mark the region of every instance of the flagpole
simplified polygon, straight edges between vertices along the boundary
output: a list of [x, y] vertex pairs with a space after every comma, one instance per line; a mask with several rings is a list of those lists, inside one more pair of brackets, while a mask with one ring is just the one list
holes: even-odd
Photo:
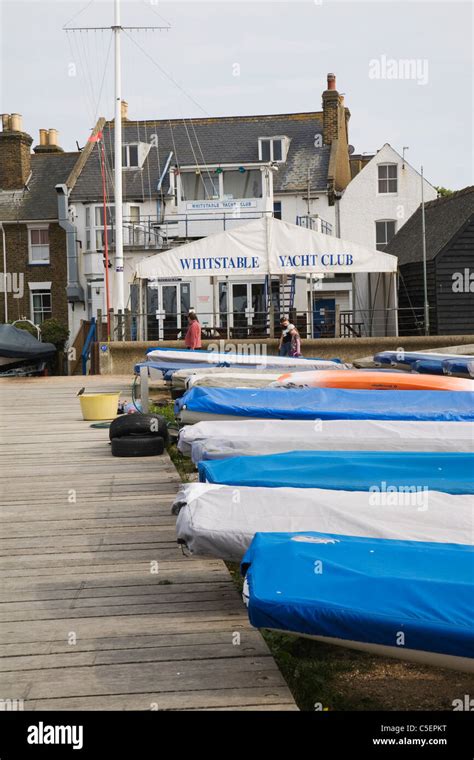
[[423, 165], [421, 168], [421, 209], [422, 231], [422, 241], [423, 263], [423, 273], [424, 295], [424, 331], [425, 335], [430, 335], [429, 312], [428, 290], [427, 277], [426, 243], [425, 215], [424, 192], [424, 188]]
[[[115, 14], [113, 30], [114, 34], [115, 70], [115, 109], [114, 132], [114, 181], [115, 215], [115, 304], [116, 311], [123, 314], [125, 306], [124, 297], [124, 270], [123, 247], [123, 202], [122, 179], [122, 120], [121, 97], [121, 33], [120, 0], [115, 0]], [[118, 338], [123, 339], [122, 325], [120, 321]], [[104, 225], [108, 224], [105, 219]]]

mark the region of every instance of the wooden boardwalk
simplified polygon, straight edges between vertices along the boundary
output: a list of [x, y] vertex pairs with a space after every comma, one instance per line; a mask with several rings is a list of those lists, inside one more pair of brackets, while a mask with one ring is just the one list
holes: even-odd
[[[177, 547], [170, 506], [180, 481], [168, 456], [134, 459], [112, 458], [106, 429], [93, 429], [82, 420], [76, 392], [85, 383], [88, 390], [123, 390], [130, 399], [129, 379], [113, 377], [67, 378], [0, 379], [0, 577], [0, 699], [23, 699], [25, 710], [46, 709], [243, 710], [254, 709], [295, 710], [295, 703], [260, 634], [250, 627], [244, 606], [223, 562], [185, 558]], [[158, 561], [158, 574], [150, 571]]]

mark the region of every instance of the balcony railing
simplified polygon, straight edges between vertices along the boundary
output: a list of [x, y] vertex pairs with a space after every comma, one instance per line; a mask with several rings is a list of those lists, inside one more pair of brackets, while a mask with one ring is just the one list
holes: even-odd
[[[423, 334], [422, 309], [387, 309], [341, 311], [340, 309], [326, 310], [322, 319], [320, 312], [291, 309], [289, 313], [291, 322], [295, 324], [302, 338], [350, 338], [354, 339], [372, 337]], [[207, 339], [224, 339], [243, 340], [275, 337], [279, 337], [280, 331], [279, 324], [280, 310], [276, 308], [271, 319], [268, 311], [253, 310], [251, 317], [247, 317], [242, 311], [217, 312], [197, 311], [202, 329], [202, 338]], [[158, 317], [156, 311], [146, 313], [126, 310], [122, 313], [111, 312], [112, 339], [117, 340], [123, 336], [127, 340], [157, 340], [172, 341], [183, 339], [187, 329], [187, 313], [161, 313]], [[105, 316], [99, 313], [97, 317], [98, 325], [104, 322]], [[421, 321], [414, 326], [412, 321], [415, 316]]]

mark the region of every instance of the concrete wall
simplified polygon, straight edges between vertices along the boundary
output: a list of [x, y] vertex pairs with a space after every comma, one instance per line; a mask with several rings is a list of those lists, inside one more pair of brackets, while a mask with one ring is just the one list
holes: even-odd
[[[411, 351], [435, 350], [451, 346], [471, 346], [467, 351], [471, 352], [474, 341], [474, 335], [463, 335], [459, 336], [418, 336], [386, 338], [336, 339], [302, 340], [304, 356], [315, 356], [328, 359], [338, 357], [344, 361], [351, 361], [371, 356], [380, 351], [400, 349]], [[145, 342], [113, 342], [109, 344], [101, 342], [99, 353], [100, 374], [132, 374], [135, 363], [145, 360], [145, 353], [148, 348], [158, 347], [157, 343]], [[244, 344], [256, 345], [261, 354], [265, 345], [268, 355], [276, 355], [278, 340], [268, 339], [259, 341], [241, 341], [237, 344], [230, 341], [203, 340], [203, 347], [207, 348], [211, 344], [220, 350], [239, 351]], [[183, 341], [160, 343], [160, 347], [173, 348], [184, 348]]]

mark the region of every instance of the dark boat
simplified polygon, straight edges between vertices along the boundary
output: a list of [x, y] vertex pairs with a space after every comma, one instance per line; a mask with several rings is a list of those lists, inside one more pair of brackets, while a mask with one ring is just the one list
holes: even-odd
[[43, 369], [46, 362], [54, 357], [56, 353], [56, 348], [53, 344], [41, 342], [27, 331], [8, 324], [0, 324], [0, 375], [11, 374], [35, 374]]

